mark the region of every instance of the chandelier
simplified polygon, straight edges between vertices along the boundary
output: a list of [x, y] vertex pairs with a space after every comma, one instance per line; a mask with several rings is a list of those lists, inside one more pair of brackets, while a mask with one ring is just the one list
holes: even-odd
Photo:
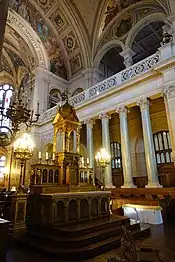
[[25, 133], [22, 137], [18, 138], [14, 143], [13, 146], [13, 150], [14, 158], [20, 160], [20, 164], [21, 168], [20, 172], [19, 189], [20, 187], [20, 186], [25, 184], [25, 172], [23, 175], [23, 168], [27, 160], [28, 160], [33, 156], [34, 144], [29, 134]]
[[109, 165], [110, 161], [110, 158], [111, 160], [109, 153], [104, 149], [106, 148], [102, 148], [96, 155], [95, 158], [97, 166], [99, 166], [103, 168], [107, 167]]
[[[9, 107], [5, 109], [5, 97], [2, 97], [2, 102], [0, 105], [0, 146], [4, 147], [10, 145], [14, 140], [18, 131], [20, 130], [20, 125], [24, 123], [27, 127], [27, 128], [31, 126], [34, 123], [38, 121], [40, 115], [39, 112], [39, 101], [37, 104], [37, 111], [34, 118], [34, 111], [29, 109], [29, 103], [30, 102], [26, 103], [23, 98], [22, 100], [21, 87], [17, 93], [17, 91], [13, 91], [12, 98], [11, 96]], [[6, 95], [4, 90], [0, 90], [0, 91], [4, 92], [2, 96]]]

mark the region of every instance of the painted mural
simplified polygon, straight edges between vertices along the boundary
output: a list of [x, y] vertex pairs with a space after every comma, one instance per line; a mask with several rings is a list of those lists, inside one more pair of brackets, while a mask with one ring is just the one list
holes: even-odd
[[[29, 23], [37, 33], [42, 41], [48, 53], [48, 55], [50, 62], [50, 68], [51, 72], [61, 77], [66, 78], [67, 78], [66, 69], [64, 63], [64, 59], [63, 61], [60, 57], [60, 50], [56, 40], [56, 38], [53, 33], [49, 27], [46, 23], [44, 19], [41, 15], [29, 1], [23, 0], [10, 0], [10, 7], [13, 9]], [[40, 4], [44, 5], [48, 4], [46, 0], [44, 1], [40, 1]], [[58, 67], [62, 69], [58, 71]]]
[[111, 0], [107, 6], [107, 8], [105, 14], [105, 18], [103, 30], [106, 28], [106, 27], [113, 19], [119, 12], [133, 4], [137, 3], [138, 2], [143, 1], [141, 0]]

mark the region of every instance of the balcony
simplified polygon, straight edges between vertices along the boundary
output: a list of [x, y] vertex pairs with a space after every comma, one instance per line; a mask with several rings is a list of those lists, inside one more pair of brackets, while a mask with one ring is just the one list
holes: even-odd
[[[174, 48], [171, 43], [162, 47], [154, 54], [141, 61], [122, 71], [112, 76], [93, 86], [89, 88], [75, 96], [70, 99], [70, 102], [78, 111], [81, 110], [81, 107], [93, 102], [97, 103], [101, 98], [118, 90], [119, 91], [123, 89], [128, 85], [132, 83], [135, 83], [142, 79], [145, 80], [148, 76], [152, 76], [157, 72], [155, 71], [162, 68], [166, 65], [167, 67], [169, 63], [172, 67], [172, 65], [175, 61], [174, 54]], [[51, 120], [51, 118], [55, 116], [56, 112], [56, 106], [46, 111], [41, 115], [40, 122], [46, 122]]]
[[159, 52], [158, 52], [147, 58], [122, 71], [116, 74], [88, 89], [75, 96], [70, 99], [71, 104], [75, 107], [92, 100], [100, 95], [105, 93], [115, 87], [117, 88], [124, 83], [128, 81], [137, 76], [147, 72], [153, 68], [154, 66], [158, 64], [160, 60], [160, 56]]

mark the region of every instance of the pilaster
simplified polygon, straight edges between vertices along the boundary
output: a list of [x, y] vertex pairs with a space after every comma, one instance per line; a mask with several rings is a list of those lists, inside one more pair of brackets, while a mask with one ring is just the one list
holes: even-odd
[[173, 160], [175, 165], [175, 84], [173, 85], [169, 85], [165, 86], [163, 91], [162, 94], [163, 98], [164, 96], [164, 100], [166, 112], [168, 125], [170, 135], [171, 145], [172, 146]]

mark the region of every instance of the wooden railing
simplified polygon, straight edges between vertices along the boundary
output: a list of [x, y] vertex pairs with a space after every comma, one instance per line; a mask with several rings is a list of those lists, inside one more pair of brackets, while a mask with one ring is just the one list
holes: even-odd
[[[172, 164], [166, 164], [158, 167], [158, 174], [159, 182], [163, 187], [167, 188], [171, 187], [175, 187], [175, 170], [173, 162]], [[113, 169], [112, 171], [112, 175], [113, 185], [119, 188], [122, 186], [124, 182], [123, 177], [123, 173], [122, 169]], [[148, 183], [148, 179], [147, 176], [143, 176], [139, 177], [134, 177], [133, 180], [134, 184], [139, 188], [144, 188], [147, 183]]]

